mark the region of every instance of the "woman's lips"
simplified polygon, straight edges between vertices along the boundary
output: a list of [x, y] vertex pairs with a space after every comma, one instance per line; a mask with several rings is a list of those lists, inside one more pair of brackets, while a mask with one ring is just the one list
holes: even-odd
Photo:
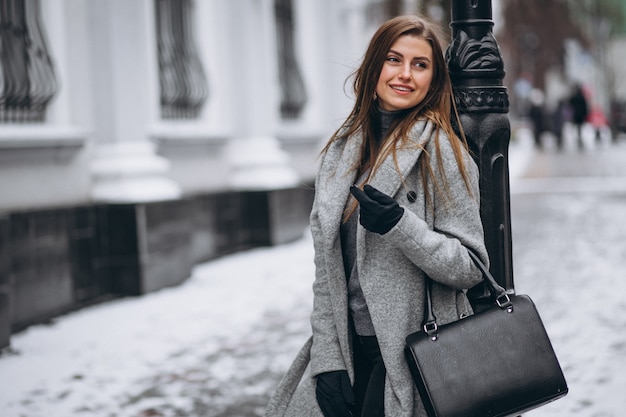
[[391, 89], [400, 94], [407, 94], [412, 92], [413, 90], [411, 87], [402, 85], [390, 85]]

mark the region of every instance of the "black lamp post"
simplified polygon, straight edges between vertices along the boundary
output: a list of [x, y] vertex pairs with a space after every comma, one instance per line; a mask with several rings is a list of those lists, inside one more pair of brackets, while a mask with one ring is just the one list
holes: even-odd
[[491, 0], [451, 0], [451, 16], [452, 40], [447, 51], [447, 60], [455, 92], [455, 99], [465, 133], [480, 171], [481, 205], [481, 214], [484, 227], [486, 244], [490, 257], [491, 265], [490, 270], [498, 282], [508, 290], [513, 290], [511, 226], [510, 217], [510, 197], [508, 163], [508, 147], [511, 133], [509, 120], [507, 115], [509, 106], [507, 89], [503, 86], [504, 66], [500, 52], [492, 31], [493, 25]]

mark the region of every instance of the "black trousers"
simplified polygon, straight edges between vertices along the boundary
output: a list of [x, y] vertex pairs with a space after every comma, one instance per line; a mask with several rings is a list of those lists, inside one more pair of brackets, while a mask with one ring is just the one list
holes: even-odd
[[355, 405], [353, 412], [353, 417], [384, 417], [384, 393], [386, 370], [381, 355], [376, 336], [354, 336], [354, 353], [355, 375], [354, 391], [355, 395]]

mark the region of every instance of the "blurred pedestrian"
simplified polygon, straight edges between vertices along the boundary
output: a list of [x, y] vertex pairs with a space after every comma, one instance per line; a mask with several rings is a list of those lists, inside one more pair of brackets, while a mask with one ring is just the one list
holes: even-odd
[[556, 107], [552, 115], [552, 131], [556, 138], [557, 149], [563, 149], [563, 127], [565, 123], [571, 121], [571, 110], [569, 104], [566, 99], [559, 99]]
[[569, 99], [572, 111], [572, 121], [576, 129], [577, 141], [579, 148], [583, 148], [584, 144], [582, 134], [582, 128], [588, 116], [589, 110], [586, 97], [581, 86], [577, 84], [574, 87], [573, 95]]
[[545, 101], [543, 92], [538, 89], [533, 89], [530, 94], [530, 102], [529, 115], [533, 128], [533, 135], [535, 146], [540, 150], [542, 146], [541, 137], [545, 129], [545, 114], [544, 103]]
[[478, 168], [469, 155], [464, 137], [455, 135], [451, 123], [453, 93], [436, 27], [420, 16], [399, 16], [384, 23], [373, 36], [360, 67], [355, 71], [353, 84], [356, 100], [351, 113], [325, 146], [316, 182], [316, 195], [311, 216], [311, 228], [315, 252], [316, 277], [313, 285], [314, 305], [311, 320], [313, 335], [301, 351], [281, 382], [266, 411], [266, 416], [370, 417], [379, 416], [407, 417], [425, 416], [423, 405], [411, 377], [404, 355], [405, 336], [421, 328], [424, 306], [424, 289], [426, 275], [433, 280], [433, 300], [438, 319], [447, 324], [473, 313], [465, 291], [482, 280], [468, 254], [471, 249], [488, 263], [479, 208]]
[[596, 144], [600, 144], [602, 141], [602, 131], [608, 127], [608, 121], [599, 105], [592, 106], [592, 108], [588, 116], [588, 121], [593, 128], [595, 133], [595, 138]]
[[531, 74], [524, 72], [522, 72], [514, 83], [513, 88], [513, 98], [514, 110], [516, 114], [523, 115], [527, 114], [529, 106], [530, 96], [532, 89]]
[[616, 99], [612, 99], [610, 103], [610, 115], [609, 119], [610, 121], [611, 133], [613, 142], [617, 142], [619, 136], [625, 132], [626, 132], [626, 102], [622, 100]]

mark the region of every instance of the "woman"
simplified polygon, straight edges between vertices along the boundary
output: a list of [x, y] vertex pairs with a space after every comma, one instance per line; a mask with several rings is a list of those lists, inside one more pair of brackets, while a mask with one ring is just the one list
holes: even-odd
[[435, 314], [442, 323], [452, 322], [472, 313], [465, 291], [483, 279], [466, 251], [473, 250], [487, 263], [479, 205], [478, 171], [467, 150], [466, 143], [458, 138], [451, 127], [452, 89], [441, 46], [430, 23], [418, 16], [400, 16], [385, 22], [374, 35], [361, 65], [354, 74], [355, 105], [350, 115], [324, 148], [316, 185], [316, 195], [311, 216], [311, 227], [315, 251], [316, 278], [313, 285], [314, 303], [311, 319], [313, 334], [281, 382], [266, 411], [266, 416], [322, 417], [375, 416], [408, 417], [426, 415], [412, 380], [403, 352], [406, 335], [419, 330], [423, 316], [425, 276], [433, 280], [433, 299]]

